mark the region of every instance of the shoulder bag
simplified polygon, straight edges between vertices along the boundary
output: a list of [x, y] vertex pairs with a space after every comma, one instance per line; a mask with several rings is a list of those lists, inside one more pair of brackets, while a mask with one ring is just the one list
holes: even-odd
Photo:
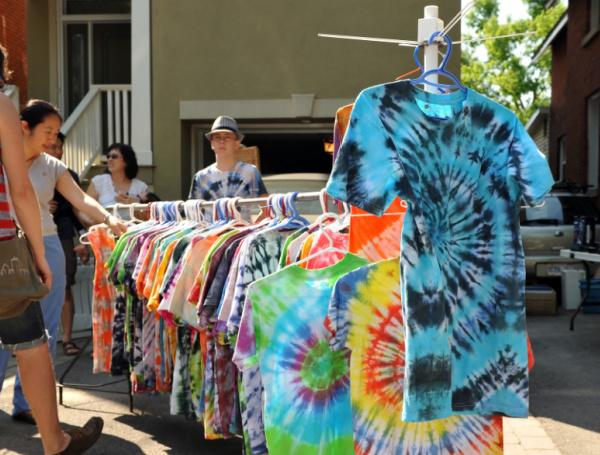
[[[23, 231], [17, 227], [15, 238], [0, 241], [0, 319], [6, 319], [20, 316], [32, 301], [40, 300], [49, 293], [49, 289], [39, 278], [36, 271], [34, 258], [32, 249]], [[2, 162], [0, 157], [0, 167]]]
[[32, 301], [40, 300], [49, 293], [49, 289], [40, 279], [36, 271], [34, 258], [32, 249], [25, 235], [21, 230], [17, 228], [17, 235], [9, 240], [0, 241], [0, 319], [6, 319], [20, 316]]

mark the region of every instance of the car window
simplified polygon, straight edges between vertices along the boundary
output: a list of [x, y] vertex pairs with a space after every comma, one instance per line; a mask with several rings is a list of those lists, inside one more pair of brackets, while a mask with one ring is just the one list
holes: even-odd
[[535, 207], [525, 209], [520, 212], [521, 224], [564, 224], [563, 217], [563, 213], [560, 200], [555, 197], [546, 197], [543, 204]]
[[572, 224], [574, 221], [574, 216], [594, 216], [598, 222], [600, 219], [600, 211], [595, 205], [593, 201], [587, 197], [578, 196], [548, 196], [544, 198], [544, 204], [537, 207], [528, 208], [521, 210], [520, 215], [521, 225], [542, 224]]
[[574, 216], [585, 216], [589, 217], [591, 216], [595, 217], [596, 221], [600, 221], [600, 211], [591, 199], [584, 197], [565, 197], [559, 196], [563, 210], [565, 221], [565, 223], [570, 224], [574, 223]]

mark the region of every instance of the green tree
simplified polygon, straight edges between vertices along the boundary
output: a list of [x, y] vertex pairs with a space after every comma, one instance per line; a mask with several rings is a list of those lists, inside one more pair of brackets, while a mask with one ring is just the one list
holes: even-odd
[[499, 0], [477, 0], [475, 5], [466, 18], [468, 33], [463, 34], [463, 39], [473, 39], [535, 31], [535, 35], [496, 39], [462, 45], [461, 62], [462, 83], [468, 86], [512, 110], [524, 124], [539, 107], [550, 105], [550, 80], [551, 54], [547, 52], [533, 64], [532, 59], [537, 49], [567, 8], [560, 2], [551, 8], [545, 9], [546, 0], [522, 0], [527, 7], [529, 18], [514, 20], [509, 16], [506, 23], [499, 23]]

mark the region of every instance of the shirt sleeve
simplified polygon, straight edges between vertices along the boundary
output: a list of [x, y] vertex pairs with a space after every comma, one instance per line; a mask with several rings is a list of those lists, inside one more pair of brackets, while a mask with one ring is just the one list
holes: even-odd
[[546, 158], [540, 151], [519, 120], [515, 116], [515, 131], [509, 152], [508, 175], [518, 186], [522, 192], [523, 198], [527, 204], [534, 205], [541, 201], [554, 184], [554, 180]]
[[188, 199], [199, 199], [199, 182], [200, 178], [198, 173], [196, 173], [193, 178], [192, 181], [189, 192]]
[[255, 181], [256, 181], [257, 192], [256, 195], [257, 197], [264, 194], [268, 194], [268, 192], [258, 169], [255, 169], [256, 173]]
[[398, 194], [397, 189], [404, 173], [398, 157], [398, 153], [392, 140], [378, 117], [377, 110], [369, 100], [370, 96], [368, 91], [363, 91], [359, 96], [352, 111], [348, 128], [344, 137], [329, 180], [326, 189], [327, 193], [336, 198], [375, 215], [381, 216], [393, 201]]
[[353, 326], [353, 320], [352, 312], [350, 308], [350, 302], [356, 291], [357, 284], [365, 281], [369, 267], [361, 267], [342, 276], [335, 283], [330, 302], [326, 319], [324, 325], [331, 333], [329, 340], [329, 346], [334, 352], [345, 348], [350, 349], [351, 347], [348, 342], [349, 336]]
[[103, 194], [105, 191], [105, 185], [106, 179], [104, 176], [108, 174], [101, 174], [94, 176], [91, 180], [91, 181], [94, 185], [97, 193], [99, 195]]
[[136, 178], [132, 182], [131, 188], [129, 193], [134, 196], [139, 195], [140, 195], [146, 192], [148, 188], [148, 185], [144, 182]]
[[54, 175], [54, 181], [57, 182], [58, 180], [68, 169], [64, 163], [63, 163], [59, 160], [53, 157], [49, 156], [47, 157], [49, 158], [53, 158], [49, 160], [49, 167]]
[[244, 309], [237, 338], [232, 361], [237, 365], [240, 370], [246, 369], [258, 363], [258, 359], [256, 347], [256, 340], [255, 327], [252, 306], [252, 299], [257, 300], [253, 289], [253, 285], [251, 285], [248, 294], [244, 303]]

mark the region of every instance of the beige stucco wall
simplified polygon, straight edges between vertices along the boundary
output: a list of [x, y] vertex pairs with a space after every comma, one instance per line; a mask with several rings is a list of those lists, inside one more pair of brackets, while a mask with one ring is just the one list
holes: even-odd
[[30, 99], [42, 99], [58, 105], [57, 60], [56, 11], [56, 0], [27, 0], [27, 35], [28, 69], [28, 93]]
[[[153, 146], [155, 170], [155, 191], [167, 200], [186, 197], [189, 186], [189, 121], [180, 121], [180, 101], [241, 100], [266, 100], [291, 99], [292, 94], [314, 94], [316, 99], [354, 99], [362, 88], [391, 81], [416, 67], [411, 49], [392, 44], [343, 40], [317, 37], [318, 33], [353, 35], [413, 40], [417, 38], [417, 22], [428, 2], [416, 1], [380, 0], [374, 3], [361, 0], [306, 0], [299, 2], [284, 0], [227, 0], [222, 2], [191, 0], [171, 2], [153, 0], [152, 5], [152, 64]], [[439, 12], [446, 24], [460, 9], [460, 0], [447, 0]], [[459, 52], [450, 61], [449, 69], [459, 76]], [[460, 29], [456, 26], [451, 35], [455, 38], [459, 37]], [[213, 119], [199, 118], [198, 121], [208, 122]], [[334, 110], [328, 119], [333, 121]], [[257, 119], [265, 117], [258, 113]]]

